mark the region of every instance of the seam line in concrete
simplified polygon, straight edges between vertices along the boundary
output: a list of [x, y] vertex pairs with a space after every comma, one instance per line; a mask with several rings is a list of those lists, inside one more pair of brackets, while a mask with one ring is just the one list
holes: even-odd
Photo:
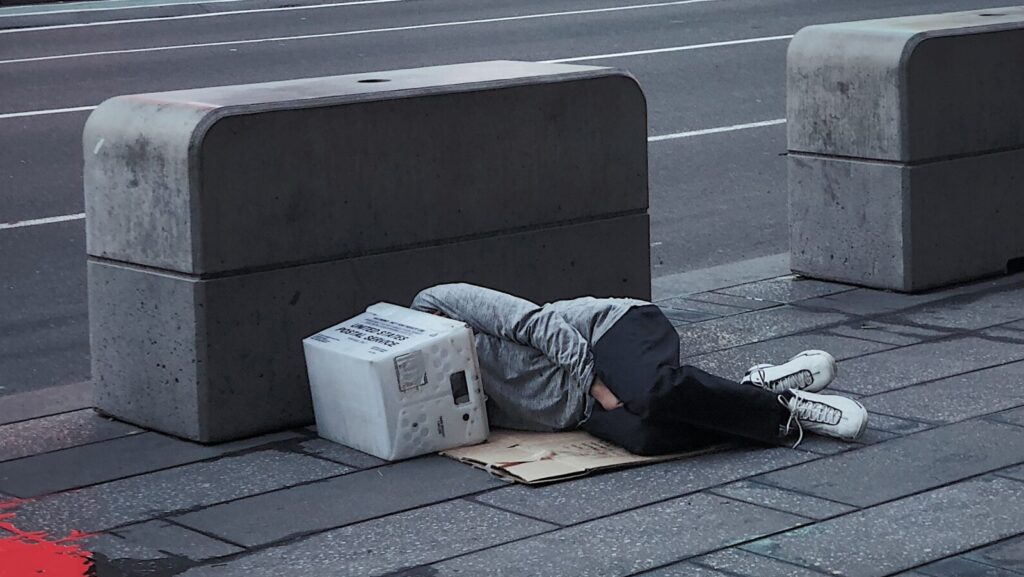
[[613, 221], [619, 219], [646, 215], [648, 209], [644, 208], [600, 215], [513, 228], [431, 241], [423, 241], [373, 250], [321, 257], [297, 261], [288, 261], [276, 264], [207, 273], [191, 273], [150, 265], [135, 263], [94, 255], [87, 255], [89, 260], [129, 268], [133, 268], [193, 280], [216, 280], [257, 273], [268, 272], [362, 258], [457, 244], [547, 230], [552, 228], [583, 225]]
[[254, 14], [355, 6], [373, 4], [402, 2], [406, 0], [354, 0], [356, 1], [321, 4], [316, 4], [253, 9], [210, 12], [158, 17], [112, 20], [93, 22], [48, 25], [18, 28], [0, 29], [0, 34], [13, 34], [75, 28], [105, 26], [138, 23], [161, 22], [180, 20], [249, 14]]
[[1013, 145], [972, 152], [931, 157], [909, 161], [826, 154], [822, 153], [793, 150], [788, 150], [786, 155], [796, 155], [821, 159], [878, 164], [899, 167], [916, 167], [945, 162], [1016, 151], [1024, 150], [1024, 145]]
[[453, 27], [480, 24], [486, 24], [546, 18], [550, 18], [667, 7], [698, 3], [714, 2], [719, 0], [676, 0], [665, 2], [591, 9], [520, 15], [461, 21], [452, 21], [402, 26], [311, 34], [188, 44], [65, 54], [0, 60], [0, 65], [122, 54], [128, 54], [198, 48], [229, 46], [328, 38], [391, 32]]

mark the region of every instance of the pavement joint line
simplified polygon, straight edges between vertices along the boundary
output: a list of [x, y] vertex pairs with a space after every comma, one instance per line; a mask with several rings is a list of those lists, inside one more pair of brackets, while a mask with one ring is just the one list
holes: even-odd
[[[246, 555], [248, 553], [284, 546], [331, 531], [370, 522], [432, 506], [454, 502], [477, 496], [504, 487], [493, 487], [461, 495], [442, 499], [428, 503], [400, 509], [331, 527], [299, 532], [250, 547], [240, 546], [247, 550], [223, 557], [217, 562], [222, 562]], [[326, 478], [305, 482], [299, 485], [294, 485], [213, 504], [195, 507], [189, 509], [162, 513], [163, 516], [158, 518], [166, 521], [171, 519], [167, 515], [180, 516], [242, 500], [311, 484], [335, 479], [340, 476]], [[468, 554], [565, 528], [555, 523], [543, 522], [554, 526], [550, 531], [546, 531], [459, 555]], [[519, 516], [527, 517], [516, 512], [502, 509], [502, 511]], [[191, 530], [197, 530], [190, 526], [179, 522], [177, 524]], [[124, 527], [141, 521], [135, 522], [118, 526]], [[107, 530], [112, 531], [117, 530], [113, 528]], [[435, 562], [440, 562], [448, 559], [443, 559]]]
[[472, 20], [452, 21], [381, 28], [262, 38], [175, 45], [66, 54], [0, 60], [1, 65], [122, 54], [129, 54], [186, 49], [244, 45], [350, 36], [392, 32], [441, 28], [480, 24], [562, 17], [667, 7], [698, 3], [718, 2], [724, 0], [673, 0], [664, 2], [600, 8], [519, 15]]
[[[568, 527], [567, 525], [554, 521], [544, 519], [517, 511], [513, 511], [506, 509], [494, 504], [477, 500], [474, 495], [473, 497], [465, 497], [464, 500], [479, 505], [503, 512], [504, 513], [512, 513], [541, 523], [552, 525], [559, 529]], [[501, 487], [490, 490], [495, 491], [505, 487]]]
[[[26, 418], [22, 418], [12, 421], [0, 424], [0, 428], [10, 425], [19, 424], [41, 419], [57, 416], [88, 409], [96, 409], [93, 407], [83, 407], [81, 408], [63, 410], [56, 412], [43, 415], [38, 415]], [[20, 393], [15, 393], [10, 395], [0, 395], [0, 399], [12, 397]], [[29, 392], [41, 391], [52, 387], [45, 387], [43, 388], [34, 390]]]
[[352, 1], [318, 4], [295, 5], [269, 8], [198, 13], [159, 17], [140, 18], [79, 23], [60, 24], [18, 28], [0, 29], [0, 35], [74, 28], [117, 25], [126, 24], [170, 21], [247, 14], [254, 14], [330, 8], [376, 4], [404, 2], [406, 0], [352, 0]]
[[[177, 2], [151, 3], [134, 4], [120, 0], [110, 0], [106, 2], [102, 1], [90, 1], [65, 3], [55, 6], [53, 10], [47, 10], [46, 7], [34, 6], [33, 9], [44, 8], [33, 12], [23, 12], [19, 10], [28, 6], [12, 6], [0, 8], [0, 18], [26, 17], [33, 16], [43, 16], [59, 14], [101, 12], [134, 9], [141, 9], [180, 6], [187, 6], [244, 2], [250, 0], [205, 0], [191, 1], [185, 0]], [[118, 6], [117, 3], [125, 3], [133, 5]], [[72, 8], [81, 4], [82, 8]], [[73, 7], [70, 9], [59, 9], [64, 7]]]
[[[745, 500], [725, 494], [720, 493], [716, 491], [720, 486], [706, 489], [701, 493], [706, 493], [735, 502], [758, 507], [802, 518], [807, 520], [809, 525], [821, 521], [814, 518], [777, 507], [770, 506], [765, 504]], [[780, 488], [772, 487], [777, 490]]]
[[[934, 491], [964, 482], [978, 479], [987, 476], [997, 476], [1024, 483], [1024, 481], [1003, 476], [1000, 472], [1010, 468], [1020, 466], [1024, 461], [1013, 464], [977, 473], [964, 477], [957, 478], [936, 486], [918, 490], [864, 507], [833, 499], [828, 500], [856, 509], [828, 520], [840, 517], [866, 511], [902, 500], [911, 497]], [[881, 445], [885, 443], [914, 436], [923, 433], [937, 430], [943, 427], [937, 427], [933, 429], [929, 429], [895, 437], [872, 445], [866, 445], [854, 450], [823, 456], [822, 461], [831, 458], [837, 458], [867, 447]], [[775, 471], [769, 471], [751, 477], [750, 480], [775, 488], [789, 491], [816, 498], [820, 497], [783, 486], [773, 485], [769, 480], [756, 480]], [[951, 426], [973, 420], [982, 420], [976, 417], [953, 423], [949, 423], [943, 426]], [[799, 463], [791, 466], [798, 466], [804, 463]]]
[[[784, 564], [795, 568], [799, 568], [808, 572], [824, 576], [833, 577], [814, 568], [798, 564], [788, 560], [783, 560], [777, 559], [764, 555], [750, 551], [742, 550], [743, 553], [752, 555]], [[717, 571], [722, 572], [727, 575], [735, 575], [730, 572], [699, 561], [690, 561], [694, 564]], [[738, 549], [738, 547], [731, 546], [715, 551], [727, 551], [731, 549]]]
[[[161, 521], [189, 531], [197, 533], [209, 538], [240, 548], [244, 552], [248, 552], [250, 548], [208, 531], [201, 529], [186, 526], [171, 518], [160, 518]], [[130, 525], [123, 525], [121, 528], [129, 527], [133, 525], [149, 521], [156, 520], [151, 518], [151, 520], [134, 522]], [[160, 551], [162, 552], [171, 554], [165, 551]]]
[[[150, 430], [142, 429], [137, 431], [129, 432], [120, 436], [90, 441], [75, 445], [42, 451], [9, 459], [0, 459], [0, 467], [19, 461], [39, 456], [52, 454], [64, 451], [93, 445], [109, 441], [119, 440], [128, 437], [134, 437], [155, 432]], [[18, 422], [21, 423], [37, 419], [31, 419]], [[8, 426], [3, 424], [0, 428]]]
[[[794, 34], [752, 38], [670, 47], [594, 55], [547, 60], [541, 62], [548, 63], [565, 63], [590, 60], [606, 59], [683, 51], [719, 47], [792, 39]], [[778, 124], [778, 119], [766, 122]], [[783, 123], [786, 119], [781, 119]]]
[[[253, 447], [249, 447], [208, 457], [161, 467], [137, 473], [122, 476], [60, 490], [35, 496], [31, 500], [38, 500], [55, 497], [65, 493], [96, 487], [106, 484], [171, 470], [177, 468], [205, 463], [211, 463], [225, 458], [236, 457], [251, 453], [270, 450], [285, 452], [272, 446], [288, 440], [271, 442]], [[288, 489], [321, 481], [331, 480], [360, 471], [356, 469], [347, 472], [277, 488], [272, 490], [199, 507], [201, 509], [251, 497]], [[192, 508], [168, 513], [181, 514], [191, 512], [196, 508]], [[77, 447], [69, 447], [55, 451], [49, 451], [49, 453], [73, 449]], [[144, 434], [161, 434], [151, 430], [146, 430]], [[140, 522], [134, 521], [117, 527], [121, 527]], [[95, 443], [88, 443], [79, 446], [91, 445]], [[20, 459], [28, 458], [35, 455], [29, 455]], [[111, 528], [103, 531], [115, 530]]]
[[[862, 394], [839, 387], [830, 387], [831, 390], [850, 394], [859, 395], [857, 399], [865, 399], [907, 389], [912, 387], [923, 386], [943, 380], [964, 376], [983, 371], [1024, 362], [1023, 358], [991, 365], [943, 376], [903, 385], [875, 393]], [[888, 353], [902, 349], [927, 343], [923, 342], [906, 345], [896, 346], [892, 348], [868, 353], [839, 361], [840, 363], [879, 354]], [[945, 340], [952, 340], [975, 337], [972, 332], [968, 332], [950, 335], [946, 335], [927, 342], [928, 344]], [[893, 415], [884, 415], [903, 419], [904, 417]], [[927, 425], [928, 421], [917, 421]], [[971, 419], [967, 418], [955, 422], [960, 422]], [[944, 425], [949, 423], [935, 423]]]

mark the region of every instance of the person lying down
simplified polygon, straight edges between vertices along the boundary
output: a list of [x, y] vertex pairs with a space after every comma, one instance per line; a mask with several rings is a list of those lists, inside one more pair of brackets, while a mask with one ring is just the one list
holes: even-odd
[[768, 444], [786, 443], [794, 437], [798, 445], [806, 431], [851, 442], [865, 431], [868, 412], [856, 401], [842, 396], [819, 394], [836, 376], [835, 358], [823, 351], [803, 351], [781, 365], [760, 364], [751, 368], [738, 383], [679, 363], [679, 336], [657, 306], [636, 299], [584, 297], [540, 305], [512, 295], [469, 284], [443, 284], [423, 290], [413, 299], [412, 308], [465, 322], [474, 330], [490, 425], [501, 428], [547, 432], [580, 429], [642, 456], [691, 450], [726, 440], [745, 439]]

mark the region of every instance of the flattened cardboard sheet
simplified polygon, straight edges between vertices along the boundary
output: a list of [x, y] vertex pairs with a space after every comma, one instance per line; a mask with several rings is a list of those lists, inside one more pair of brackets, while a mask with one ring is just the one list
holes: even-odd
[[482, 444], [445, 450], [441, 454], [482, 469], [507, 480], [530, 485], [548, 483], [584, 476], [596, 471], [659, 462], [713, 452], [728, 448], [727, 443], [689, 452], [655, 456], [641, 456], [633, 454], [620, 447], [599, 439], [583, 431], [576, 431], [556, 433], [538, 433], [492, 429], [487, 441]]

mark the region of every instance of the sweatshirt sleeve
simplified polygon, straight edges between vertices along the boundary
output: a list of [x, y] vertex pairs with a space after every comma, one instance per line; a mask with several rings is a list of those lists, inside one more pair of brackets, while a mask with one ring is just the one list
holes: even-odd
[[594, 378], [594, 363], [590, 345], [584, 337], [555, 311], [524, 299], [483, 287], [461, 283], [440, 285], [423, 290], [414, 299], [411, 308], [426, 312], [439, 312], [450, 318], [465, 322], [477, 331], [537, 349], [553, 362], [572, 376], [576, 381], [589, 390]]

